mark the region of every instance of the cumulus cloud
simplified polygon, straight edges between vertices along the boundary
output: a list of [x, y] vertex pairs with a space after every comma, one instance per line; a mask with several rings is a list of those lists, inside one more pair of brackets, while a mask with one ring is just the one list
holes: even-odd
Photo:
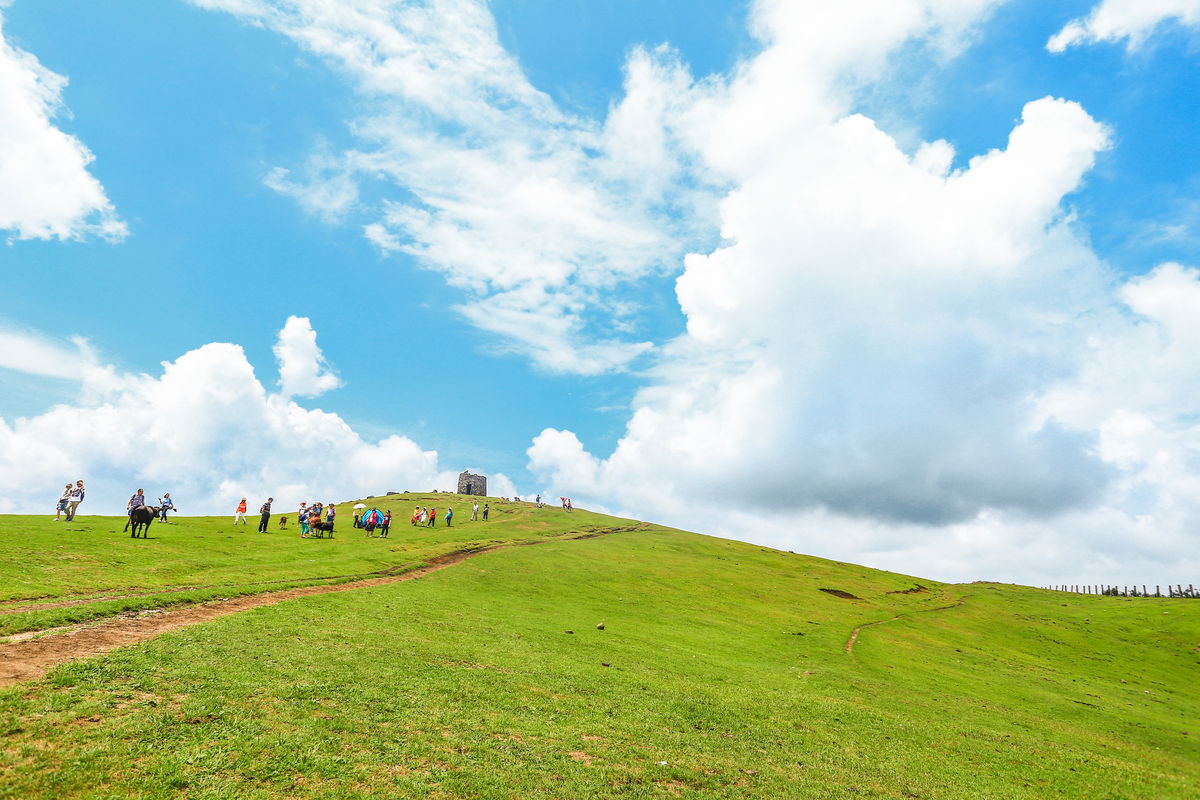
[[[368, 443], [336, 414], [300, 406], [284, 393], [272, 394], [262, 386], [240, 345], [213, 342], [163, 364], [162, 375], [131, 375], [93, 361], [85, 362], [79, 373], [81, 387], [78, 399], [33, 417], [0, 420], [0, 513], [32, 513], [51, 505], [51, 491], [68, 480], [84, 479], [90, 490], [83, 509], [89, 513], [118, 513], [133, 490], [141, 486], [154, 497], [169, 490], [184, 514], [230, 513], [243, 495], [258, 503], [271, 494], [286, 509], [304, 500], [342, 500], [391, 490], [453, 488], [456, 475], [438, 469], [437, 454], [398, 434]], [[307, 320], [291, 318], [281, 335], [288, 332], [311, 333]]]
[[357, 182], [369, 180], [384, 187], [379, 204], [362, 203], [361, 212], [374, 217], [362, 230], [384, 255], [404, 254], [443, 274], [465, 297], [456, 311], [503, 343], [500, 349], [518, 353], [547, 371], [592, 374], [624, 369], [653, 345], [635, 334], [640, 324], [635, 303], [607, 304], [608, 294], [669, 270], [683, 252], [676, 235], [684, 222], [670, 210], [695, 199], [678, 179], [678, 147], [664, 124], [677, 92], [691, 80], [669, 50], [637, 51], [627, 67], [627, 94], [604, 127], [565, 112], [527, 80], [517, 61], [502, 48], [488, 5], [480, 0], [433, 0], [423, 3], [371, 0], [332, 4], [318, 0], [191, 0], [200, 7], [224, 11], [287, 36], [349, 77], [371, 110], [350, 124], [359, 146], [340, 154], [317, 153], [298, 177], [279, 167], [266, 182], [315, 213], [334, 218], [358, 201]]
[[[1195, 274], [1170, 266], [1113, 294], [1114, 279], [1076, 230], [1068, 203], [1112, 135], [1075, 102], [1049, 97], [1027, 102], [1005, 148], [974, 156], [956, 170], [953, 146], [939, 139], [907, 152], [874, 121], [853, 112], [855, 88], [881, 76], [893, 51], [913, 38], [951, 43], [991, 10], [987, 4], [906, 3], [842, 7], [760, 2], [754, 21], [766, 47], [722, 83], [696, 86], [676, 128], [708, 165], [734, 183], [720, 205], [722, 247], [688, 256], [676, 287], [687, 333], [665, 346], [650, 383], [636, 396], [625, 434], [608, 457], [593, 456], [570, 430], [543, 430], [528, 451], [530, 469], [552, 490], [640, 516], [915, 573], [951, 578], [1054, 579], [1042, 569], [1092, 574], [1120, 563], [1165, 566], [1179, 549], [1198, 506], [1186, 498], [1198, 464], [1185, 423], [1195, 412], [1183, 357], [1190, 340], [1166, 347], [1183, 333]], [[1164, 404], [1160, 415], [1146, 415], [1147, 397], [1120, 398], [1116, 391], [1153, 393]], [[1161, 364], [1162, 389], [1131, 389], [1160, 382], [1143, 380], [1144, 364]], [[880, 14], [877, 27], [857, 24], [870, 13]]]
[[343, 384], [336, 374], [330, 371], [322, 352], [316, 343], [316, 333], [307, 317], [289, 316], [284, 327], [280, 332], [273, 351], [278, 362], [280, 375], [279, 379], [280, 393], [282, 397], [302, 396], [313, 397], [339, 387]]
[[5, 111], [0, 116], [0, 230], [9, 230], [17, 239], [77, 239], [93, 235], [116, 241], [128, 235], [127, 225], [120, 220], [99, 181], [87, 169], [95, 157], [79, 139], [55, 128], [54, 119], [67, 113], [62, 97], [68, 79], [45, 68], [34, 55], [13, 46], [3, 35], [4, 18], [0, 12], [0, 107]]
[[1126, 38], [1130, 50], [1138, 49], [1158, 27], [1173, 21], [1181, 25], [1194, 27], [1200, 24], [1200, 0], [1102, 0], [1087, 16], [1070, 21], [1048, 41], [1046, 47], [1051, 52], [1060, 53], [1070, 46], [1100, 42], [1116, 42]]

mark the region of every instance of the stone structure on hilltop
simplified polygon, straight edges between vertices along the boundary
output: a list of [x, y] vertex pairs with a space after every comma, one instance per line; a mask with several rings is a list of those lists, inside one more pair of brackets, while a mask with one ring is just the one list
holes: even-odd
[[471, 473], [467, 471], [463, 471], [458, 478], [458, 485], [457, 490], [459, 494], [471, 495], [486, 496], [487, 492], [487, 480], [486, 476]]

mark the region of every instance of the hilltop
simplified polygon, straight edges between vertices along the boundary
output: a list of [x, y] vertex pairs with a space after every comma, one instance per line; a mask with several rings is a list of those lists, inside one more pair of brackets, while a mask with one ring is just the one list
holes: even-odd
[[[180, 518], [140, 541], [119, 532], [124, 519], [82, 517], [70, 528], [42, 517], [3, 517], [5, 556], [0, 563], [0, 629], [6, 634], [161, 617], [199, 603], [265, 603], [55, 668], [43, 678], [0, 688], [0, 719], [6, 742], [0, 758], [0, 797], [600, 797], [1195, 798], [1198, 792], [1200, 602], [1083, 596], [996, 584], [947, 584], [580, 511], [496, 501], [488, 523], [467, 523], [469, 498], [436, 493], [368, 499], [398, 514], [390, 539], [368, 539], [345, 523], [333, 540], [300, 540], [294, 527], [264, 535], [230, 526], [228, 518]], [[406, 522], [414, 505], [455, 503], [455, 527], [417, 530]], [[0, 644], [0, 661], [11, 658], [22, 642]]]

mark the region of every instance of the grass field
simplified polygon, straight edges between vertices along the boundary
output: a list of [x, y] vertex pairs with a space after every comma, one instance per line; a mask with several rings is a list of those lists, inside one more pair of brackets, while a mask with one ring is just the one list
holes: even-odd
[[[100, 525], [69, 538], [40, 519], [5, 517], [6, 557], [0, 575], [8, 601], [97, 597], [217, 583], [240, 590], [406, 567], [452, 550], [498, 543], [542, 542], [488, 552], [415, 581], [299, 599], [238, 614], [58, 668], [43, 680], [0, 690], [0, 797], [377, 798], [384, 797], [1181, 798], [1200, 798], [1200, 602], [1067, 595], [1013, 586], [945, 584], [746, 545], [587, 513], [494, 504], [492, 522], [417, 532], [404, 522], [387, 541], [344, 532], [331, 541], [215, 531], [224, 521], [182, 520], [137, 543]], [[417, 498], [393, 498], [406, 519]]]

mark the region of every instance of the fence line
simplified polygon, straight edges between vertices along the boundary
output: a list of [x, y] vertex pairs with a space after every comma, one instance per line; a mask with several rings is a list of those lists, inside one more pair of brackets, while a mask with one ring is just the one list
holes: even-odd
[[1040, 587], [1047, 590], [1081, 594], [1129, 597], [1146, 597], [1198, 599], [1200, 596], [1193, 584], [1188, 584], [1185, 590], [1182, 584], [1166, 584], [1166, 594], [1162, 593], [1162, 585], [1155, 585], [1155, 593], [1148, 592], [1148, 585], [1136, 585], [1116, 585], [1098, 584], [1096, 585], [1054, 585]]

